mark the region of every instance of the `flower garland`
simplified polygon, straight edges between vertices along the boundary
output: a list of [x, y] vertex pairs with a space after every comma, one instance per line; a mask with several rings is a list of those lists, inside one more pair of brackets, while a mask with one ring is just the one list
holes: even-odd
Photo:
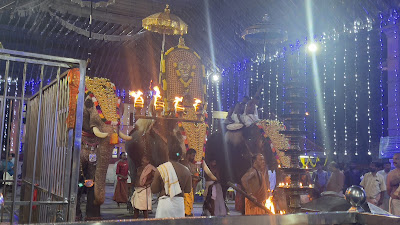
[[261, 120], [256, 124], [260, 130], [260, 133], [266, 138], [270, 138], [270, 143], [271, 149], [274, 155], [277, 160], [278, 164], [282, 164], [282, 166], [287, 167], [291, 166], [290, 165], [290, 158], [284, 154], [286, 153], [280, 150], [283, 149], [287, 148], [289, 144], [288, 139], [287, 140], [284, 136], [278, 132], [286, 129], [282, 122], [281, 122], [277, 120]]
[[[207, 139], [207, 137], [209, 133], [209, 127], [206, 121], [207, 121], [208, 116], [206, 113], [205, 116], [204, 123], [198, 124], [196, 125], [199, 126], [205, 125], [205, 131], [203, 143], [202, 147], [202, 151], [201, 158], [199, 153], [196, 154], [196, 161], [202, 161], [205, 157], [205, 150]], [[189, 130], [185, 130], [184, 126], [184, 122], [179, 121], [178, 124], [179, 127], [182, 135], [186, 137], [184, 143], [187, 151], [189, 148], [190, 142], [192, 142], [192, 146], [194, 144], [195, 140], [190, 140], [187, 135], [187, 132], [193, 132]], [[201, 150], [195, 148], [196, 151]], [[199, 129], [201, 129], [200, 127]], [[200, 133], [199, 135], [201, 135]]]

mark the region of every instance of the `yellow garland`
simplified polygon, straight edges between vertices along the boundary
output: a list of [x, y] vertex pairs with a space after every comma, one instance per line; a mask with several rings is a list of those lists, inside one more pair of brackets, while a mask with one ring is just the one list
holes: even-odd
[[[204, 152], [203, 150], [204, 146], [204, 142], [206, 137], [207, 126], [206, 123], [197, 123], [197, 124], [189, 122], [182, 122], [182, 126], [185, 132], [186, 137], [188, 142], [188, 147], [191, 148], [195, 149], [197, 153], [196, 152], [195, 160], [197, 161], [201, 161], [204, 156]], [[187, 108], [187, 114], [182, 116], [185, 119], [194, 120], [198, 119], [195, 111], [194, 108]], [[204, 121], [204, 119], [201, 120]]]
[[277, 120], [262, 120], [257, 123], [258, 127], [259, 125], [263, 129], [265, 137], [269, 137], [283, 167], [289, 167], [290, 165], [290, 158], [287, 156], [285, 154], [282, 150], [286, 149], [289, 145], [288, 139], [283, 136], [285, 135], [280, 134], [279, 131], [281, 131], [285, 130], [285, 127], [282, 122], [281, 122]]

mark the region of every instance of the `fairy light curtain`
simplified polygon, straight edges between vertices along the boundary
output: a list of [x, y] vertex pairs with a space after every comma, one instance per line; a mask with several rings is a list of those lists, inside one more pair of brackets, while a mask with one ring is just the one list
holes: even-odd
[[[339, 159], [345, 157], [349, 158], [365, 155], [377, 154], [379, 146], [379, 138], [387, 133], [381, 131], [387, 126], [383, 123], [385, 116], [386, 95], [382, 84], [386, 84], [385, 73], [380, 68], [386, 54], [384, 51], [386, 44], [377, 30], [359, 29], [356, 33], [352, 32], [330, 35], [322, 35], [316, 36], [311, 40], [305, 37], [283, 47], [277, 53], [265, 58], [261, 57], [237, 62], [227, 67], [222, 72], [221, 79], [217, 84], [210, 81], [209, 100], [214, 109], [227, 111], [246, 95], [253, 96], [260, 85], [264, 87], [261, 97], [260, 109], [261, 117], [265, 119], [279, 119], [284, 112], [285, 79], [289, 73], [299, 74], [306, 83], [305, 91], [306, 99], [305, 110], [307, 114], [304, 126], [309, 133], [307, 138], [323, 147], [327, 154], [331, 154]], [[316, 42], [319, 49], [316, 56], [318, 67], [318, 74], [320, 83], [316, 83], [313, 77], [312, 58], [306, 47], [310, 42]], [[317, 97], [316, 87], [320, 88], [323, 108], [317, 105]], [[306, 143], [303, 147], [311, 151], [315, 147]], [[321, 110], [323, 117], [318, 117]]]

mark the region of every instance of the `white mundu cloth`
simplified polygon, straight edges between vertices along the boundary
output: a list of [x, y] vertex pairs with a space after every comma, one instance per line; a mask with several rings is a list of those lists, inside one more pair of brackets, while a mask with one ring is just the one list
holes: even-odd
[[177, 197], [178, 194], [182, 193], [178, 179], [174, 168], [171, 162], [167, 162], [157, 167], [157, 168], [160, 173], [162, 179], [164, 183], [165, 193], [169, 196], [163, 196], [158, 199], [158, 203], [155, 218], [168, 218], [185, 217], [184, 198], [182, 197]]
[[182, 197], [175, 197], [163, 196], [158, 199], [158, 203], [155, 218], [174, 218], [185, 217], [184, 198]]

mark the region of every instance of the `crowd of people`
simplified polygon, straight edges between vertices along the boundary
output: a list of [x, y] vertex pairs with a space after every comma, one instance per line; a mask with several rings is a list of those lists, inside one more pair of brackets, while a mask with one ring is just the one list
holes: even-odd
[[[158, 195], [158, 203], [155, 216], [157, 218], [193, 216], [194, 193], [201, 187], [197, 187], [201, 179], [199, 171], [199, 165], [195, 161], [196, 150], [188, 149], [184, 158], [179, 141], [169, 141], [168, 145], [169, 151], [169, 161], [155, 168], [147, 157], [143, 157], [141, 166], [137, 168], [136, 178], [133, 183], [134, 193], [128, 200], [127, 180], [129, 176], [127, 158], [126, 153], [122, 153], [120, 159], [116, 164], [117, 181], [115, 190], [114, 199], [117, 203], [125, 203], [130, 202], [134, 210], [134, 218], [138, 218], [141, 211], [144, 218], [148, 218], [148, 214], [152, 211], [152, 199], [154, 194]], [[362, 186], [365, 190], [367, 201], [395, 215], [400, 215], [400, 153], [393, 156], [393, 171], [390, 161], [380, 162], [371, 162], [367, 170], [353, 162], [347, 165], [330, 162], [327, 166], [321, 161], [316, 163], [315, 170], [300, 177], [304, 185], [314, 184], [313, 198], [329, 195], [343, 196], [347, 188], [353, 185]], [[264, 203], [271, 196], [276, 182], [275, 178], [267, 168], [263, 154], [253, 155], [253, 165], [244, 175], [241, 180], [243, 190], [247, 193], [244, 204], [244, 215], [251, 215], [266, 214], [264, 210], [255, 203]], [[223, 189], [218, 181], [219, 173], [216, 160], [209, 161], [210, 170], [213, 176], [205, 176], [204, 202], [202, 215], [211, 216], [222, 216], [227, 215], [228, 211], [224, 198]], [[302, 198], [303, 202], [308, 200]]]
[[396, 153], [393, 158], [393, 165], [394, 169], [392, 169], [392, 164], [390, 161], [378, 162], [370, 162], [368, 169], [361, 169], [361, 167], [354, 162], [347, 165], [339, 165], [333, 161], [327, 166], [328, 171], [324, 170], [324, 163], [317, 161], [315, 170], [310, 175], [315, 191], [314, 196], [317, 197], [331, 194], [342, 196], [348, 187], [355, 185], [361, 186], [365, 189], [366, 197], [368, 202], [381, 208], [395, 215], [400, 215], [400, 190], [399, 186], [400, 180], [400, 153]]
[[[133, 195], [129, 196], [128, 185], [128, 181], [129, 175], [127, 157], [126, 152], [121, 152], [119, 161], [115, 163], [116, 182], [113, 200], [119, 204], [126, 203], [132, 206], [134, 214], [133, 218], [139, 218], [141, 211], [144, 218], [149, 218], [149, 212], [152, 212], [152, 200], [154, 194], [158, 195], [158, 203], [155, 216], [156, 218], [193, 216], [194, 194], [201, 179], [199, 169], [202, 166], [195, 163], [196, 150], [189, 148], [184, 157], [180, 143], [176, 140], [168, 141], [169, 155], [169, 161], [161, 165], [156, 168], [150, 164], [150, 159], [145, 155], [142, 160], [141, 166], [137, 168], [135, 176], [136, 178], [133, 182]], [[217, 180], [219, 174], [215, 160], [210, 161], [211, 176], [205, 175], [205, 189], [204, 193], [205, 199], [203, 206], [203, 215], [218, 216], [223, 216], [227, 214], [227, 210], [223, 195], [222, 187]]]

